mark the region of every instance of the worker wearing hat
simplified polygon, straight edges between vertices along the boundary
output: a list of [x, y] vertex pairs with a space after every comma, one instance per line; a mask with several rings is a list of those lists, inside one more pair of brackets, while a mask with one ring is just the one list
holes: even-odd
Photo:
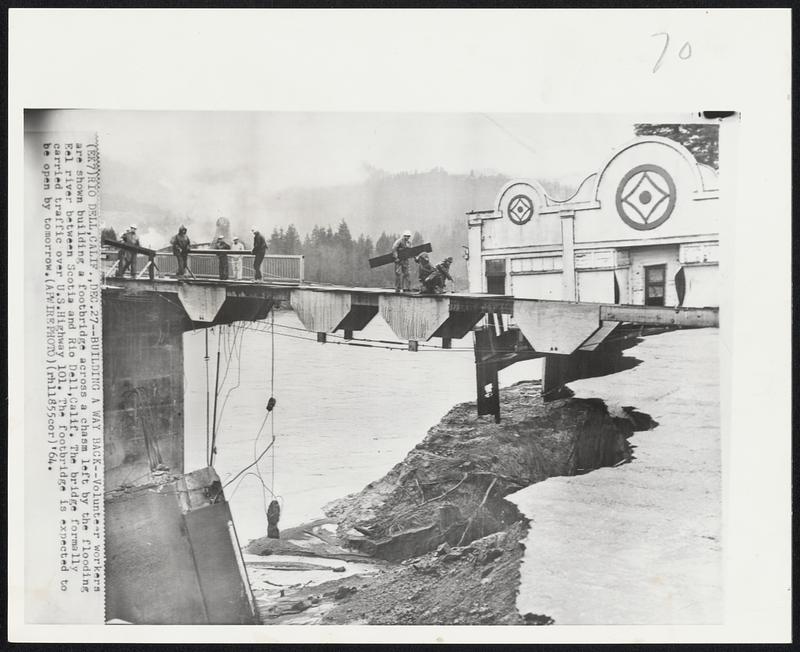
[[393, 244], [392, 251], [395, 263], [395, 292], [410, 292], [409, 264], [409, 260], [407, 256], [403, 254], [403, 250], [410, 247], [412, 234], [407, 230]]
[[[126, 270], [130, 269], [131, 278], [135, 278], [136, 266], [136, 252], [123, 250], [121, 249], [119, 253], [119, 259], [116, 277], [123, 277]], [[122, 235], [121, 242], [138, 247], [140, 246], [140, 242], [136, 233], [137, 229], [136, 225], [132, 224], [126, 232]]]
[[187, 230], [185, 226], [181, 225], [177, 234], [172, 237], [170, 241], [173, 253], [177, 260], [177, 271], [176, 276], [180, 278], [184, 276], [188, 266], [188, 257], [191, 245], [190, 239], [187, 234]]
[[[231, 260], [231, 266], [233, 275], [236, 280], [242, 280], [242, 255], [234, 255]], [[246, 248], [244, 245], [235, 234], [232, 239], [232, 244], [231, 249], [234, 251], [242, 251]]]
[[445, 292], [445, 285], [447, 280], [453, 281], [449, 271], [454, 258], [446, 257], [442, 262], [436, 265], [432, 272], [423, 282], [424, 291], [439, 294]]
[[418, 265], [418, 276], [420, 283], [420, 292], [427, 292], [431, 291], [426, 286], [425, 280], [435, 271], [435, 268], [431, 265], [428, 253], [422, 251], [416, 258]]
[[251, 229], [254, 240], [252, 252], [255, 258], [254, 261], [254, 278], [257, 281], [262, 279], [261, 265], [267, 250], [268, 246], [264, 237], [254, 225]]

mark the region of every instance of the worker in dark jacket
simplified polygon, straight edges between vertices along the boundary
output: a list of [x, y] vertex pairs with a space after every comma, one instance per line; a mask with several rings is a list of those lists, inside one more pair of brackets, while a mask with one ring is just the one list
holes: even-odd
[[420, 283], [420, 292], [431, 292], [426, 286], [426, 279], [435, 272], [435, 268], [431, 265], [429, 257], [427, 253], [424, 252], [419, 254], [416, 258], [418, 265], [418, 276]]
[[[220, 253], [218, 254], [219, 264], [219, 276], [220, 280], [228, 280], [228, 255]], [[231, 248], [229, 244], [220, 235], [212, 244], [212, 249], [225, 250], [230, 250]]]
[[395, 292], [410, 292], [409, 264], [409, 260], [401, 254], [402, 250], [411, 246], [411, 239], [412, 235], [410, 231], [405, 231], [402, 236], [395, 241], [392, 248], [392, 252], [395, 263]]
[[[130, 269], [131, 278], [135, 278], [136, 264], [136, 253], [132, 251], [121, 250], [119, 256], [118, 270], [116, 276], [123, 277], [126, 270]], [[122, 235], [121, 242], [135, 246], [141, 246], [136, 232], [137, 228], [136, 225], [130, 225], [129, 229]]]
[[254, 261], [254, 278], [257, 281], [262, 279], [261, 266], [268, 247], [268, 246], [264, 237], [254, 226], [251, 230], [252, 230], [254, 241], [252, 252], [255, 258]]
[[447, 257], [442, 262], [435, 266], [434, 271], [424, 280], [424, 285], [427, 292], [440, 293], [444, 293], [445, 289], [446, 280], [453, 281], [449, 271], [451, 265], [453, 261], [453, 257]]
[[182, 278], [185, 274], [188, 264], [188, 257], [191, 244], [187, 234], [187, 228], [182, 225], [179, 229], [177, 234], [172, 237], [170, 241], [173, 253], [177, 260], [178, 265], [177, 272], [177, 277]]

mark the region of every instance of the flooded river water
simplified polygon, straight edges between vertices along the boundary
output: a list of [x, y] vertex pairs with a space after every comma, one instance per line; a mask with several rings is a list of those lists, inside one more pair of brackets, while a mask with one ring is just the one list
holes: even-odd
[[[425, 435], [455, 403], [475, 400], [475, 373], [471, 334], [462, 340], [453, 340], [453, 350], [439, 350], [440, 339], [414, 353], [402, 350], [406, 345], [371, 342], [372, 347], [341, 345], [342, 338], [329, 336], [329, 343], [319, 344], [314, 333], [305, 332], [293, 311], [275, 311], [273, 338], [270, 320], [226, 326], [209, 332], [209, 378], [213, 413], [215, 371], [218, 345], [220, 349], [220, 380], [217, 411], [217, 455], [214, 465], [223, 483], [234, 480], [225, 488], [241, 543], [266, 535], [266, 509], [273, 490], [282, 506], [280, 528], [291, 527], [321, 516], [323, 505], [334, 499], [359, 490], [392, 469]], [[206, 391], [205, 332], [199, 329], [184, 336], [186, 471], [203, 467], [206, 453]], [[516, 364], [501, 373], [501, 385], [540, 377], [540, 360]], [[397, 340], [379, 315], [357, 338], [388, 341]], [[257, 464], [233, 479], [263, 451], [271, 440], [274, 427], [275, 444]], [[272, 418], [265, 421], [266, 405], [270, 395], [277, 399]]]

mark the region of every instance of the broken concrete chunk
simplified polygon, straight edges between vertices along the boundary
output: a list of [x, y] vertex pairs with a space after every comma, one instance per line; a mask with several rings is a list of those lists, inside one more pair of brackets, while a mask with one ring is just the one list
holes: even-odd
[[334, 595], [334, 600], [340, 600], [348, 596], [353, 594], [357, 591], [356, 587], [341, 586]]
[[490, 548], [485, 552], [481, 558], [481, 563], [486, 564], [491, 562], [499, 557], [503, 554], [503, 550], [496, 548]]
[[554, 619], [549, 616], [542, 614], [534, 614], [529, 612], [524, 615], [523, 618], [526, 625], [551, 625], [555, 623]]

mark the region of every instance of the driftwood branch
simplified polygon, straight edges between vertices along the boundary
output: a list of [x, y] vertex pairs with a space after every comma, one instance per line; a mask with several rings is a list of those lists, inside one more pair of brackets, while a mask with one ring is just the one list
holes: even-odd
[[471, 526], [475, 518], [483, 507], [496, 483], [498, 478], [494, 477], [488, 487], [481, 502], [475, 510], [468, 520], [461, 537], [458, 542], [457, 547], [462, 545]]
[[394, 524], [397, 520], [410, 514], [422, 507], [433, 502], [440, 500], [453, 492], [467, 480], [470, 474], [466, 472], [458, 483], [448, 490], [439, 495], [425, 501], [397, 515], [392, 521], [389, 527]]

